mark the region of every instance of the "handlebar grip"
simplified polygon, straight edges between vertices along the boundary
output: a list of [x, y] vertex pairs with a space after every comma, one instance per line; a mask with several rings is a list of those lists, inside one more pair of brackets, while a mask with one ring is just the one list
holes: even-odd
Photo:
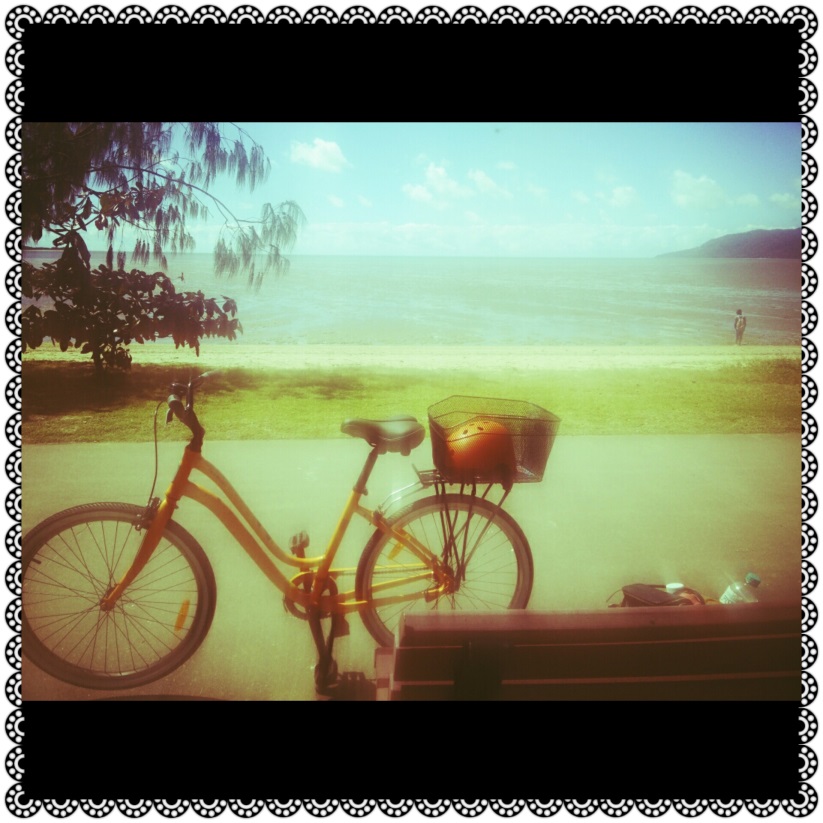
[[167, 416], [167, 423], [171, 414], [172, 414], [185, 423], [185, 407], [181, 398], [173, 394], [168, 397], [167, 403], [169, 408], [169, 416]]
[[201, 447], [205, 431], [199, 422], [193, 408], [187, 407], [179, 396], [175, 394], [169, 394], [167, 401], [168, 408], [167, 419], [167, 423], [171, 421], [172, 416], [176, 416], [192, 433], [193, 437], [188, 447], [190, 449], [199, 452]]

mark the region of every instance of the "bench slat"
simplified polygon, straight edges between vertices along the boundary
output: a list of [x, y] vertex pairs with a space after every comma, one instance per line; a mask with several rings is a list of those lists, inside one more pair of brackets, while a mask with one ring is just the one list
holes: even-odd
[[802, 647], [800, 629], [801, 611], [798, 604], [749, 604], [730, 607], [656, 607], [577, 612], [437, 613], [406, 616], [401, 623], [399, 646], [381, 660], [381, 698], [422, 700], [489, 699], [518, 700], [800, 700]]
[[789, 636], [765, 637], [761, 636], [702, 640], [588, 644], [500, 645], [401, 647], [396, 650], [394, 670], [396, 679], [453, 680], [460, 675], [462, 669], [494, 666], [499, 677], [505, 680], [608, 677], [653, 676], [692, 674], [708, 675], [801, 669], [801, 643], [799, 637]]
[[[504, 682], [492, 696], [474, 699], [578, 701], [626, 701], [734, 700], [739, 701], [785, 700], [795, 702], [800, 700], [801, 690], [798, 674], [793, 672], [725, 678], [662, 678], [584, 681], [534, 681]], [[425, 700], [448, 701], [455, 700], [455, 684], [451, 682], [416, 682], [412, 683], [395, 683], [395, 690], [383, 699], [400, 700]]]
[[612, 640], [667, 640], [730, 636], [799, 633], [802, 616], [801, 604], [753, 604], [665, 607], [608, 608], [595, 611], [571, 611], [565, 612], [514, 610], [506, 612], [433, 612], [405, 615], [401, 623], [398, 646], [462, 645], [469, 640], [478, 640], [481, 636], [493, 640], [502, 639], [511, 644], [597, 642], [607, 636]]

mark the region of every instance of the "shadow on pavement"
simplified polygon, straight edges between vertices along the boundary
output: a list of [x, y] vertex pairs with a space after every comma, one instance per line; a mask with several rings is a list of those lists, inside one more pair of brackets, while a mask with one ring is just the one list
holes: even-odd
[[[341, 672], [337, 681], [325, 694], [317, 694], [316, 699], [322, 701], [374, 701], [376, 697], [376, 684], [361, 671]], [[101, 702], [122, 701], [183, 701], [187, 702], [200, 701], [233, 702], [218, 698], [185, 695], [160, 694], [156, 695], [133, 695], [111, 696], [97, 698]]]

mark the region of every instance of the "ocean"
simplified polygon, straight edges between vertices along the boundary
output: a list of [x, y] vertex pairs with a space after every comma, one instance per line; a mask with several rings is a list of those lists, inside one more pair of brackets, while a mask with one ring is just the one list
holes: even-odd
[[[167, 272], [179, 290], [201, 290], [208, 296], [228, 295], [236, 300], [243, 333], [239, 340], [255, 344], [466, 345], [717, 345], [732, 342], [734, 312], [740, 307], [749, 319], [744, 342], [751, 345], [799, 345], [801, 338], [801, 261], [777, 259], [709, 259], [669, 258], [618, 259], [290, 256], [290, 269], [284, 276], [267, 275], [259, 291], [248, 288], [242, 275], [232, 279], [214, 277], [211, 253], [195, 253], [168, 257]], [[54, 257], [54, 252], [27, 251], [24, 258], [35, 264]], [[94, 253], [91, 264], [104, 263], [105, 255]], [[150, 263], [145, 270], [158, 270]]]

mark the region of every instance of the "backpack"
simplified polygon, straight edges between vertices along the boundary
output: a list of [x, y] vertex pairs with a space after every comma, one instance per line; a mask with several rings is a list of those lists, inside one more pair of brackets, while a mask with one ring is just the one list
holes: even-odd
[[684, 586], [673, 592], [668, 591], [665, 585], [659, 584], [644, 584], [636, 583], [622, 587], [623, 599], [619, 606], [624, 607], [655, 606], [705, 605], [705, 599], [695, 590]]

